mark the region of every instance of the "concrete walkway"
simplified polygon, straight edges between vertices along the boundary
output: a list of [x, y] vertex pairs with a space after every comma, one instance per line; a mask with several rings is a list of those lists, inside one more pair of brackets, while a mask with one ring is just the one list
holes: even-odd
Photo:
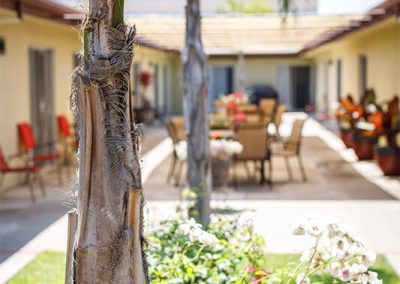
[[[357, 162], [351, 150], [346, 149], [336, 136], [322, 127], [316, 121], [308, 120], [304, 132], [305, 136], [312, 136], [317, 137], [323, 141], [356, 171], [360, 175], [360, 179], [366, 180], [379, 188], [386, 197], [379, 200], [362, 200], [358, 199], [338, 200], [272, 200], [264, 199], [231, 200], [220, 198], [215, 199], [212, 203], [212, 208], [230, 208], [237, 211], [248, 210], [253, 212], [256, 230], [265, 236], [269, 251], [279, 253], [299, 251], [303, 245], [302, 241], [290, 235], [290, 227], [296, 219], [303, 216], [319, 216], [332, 217], [354, 229], [355, 233], [365, 240], [367, 247], [379, 253], [385, 254], [400, 275], [400, 221], [400, 202], [395, 199], [400, 199], [400, 184], [399, 180], [382, 176], [379, 170], [372, 162]], [[66, 238], [67, 218], [63, 216], [0, 265], [0, 283], [4, 282], [42, 251], [46, 250], [65, 251], [66, 245]], [[165, 140], [144, 157], [145, 163], [144, 177], [149, 178], [145, 184], [145, 191], [150, 193], [153, 179], [151, 172], [155, 174], [170, 152], [170, 140]], [[146, 206], [147, 226], [174, 214], [178, 199], [168, 201], [152, 199]], [[293, 119], [299, 115], [288, 114], [284, 116], [283, 134], [287, 133]], [[163, 188], [156, 189], [160, 193]], [[293, 190], [297, 190], [294, 185]]]

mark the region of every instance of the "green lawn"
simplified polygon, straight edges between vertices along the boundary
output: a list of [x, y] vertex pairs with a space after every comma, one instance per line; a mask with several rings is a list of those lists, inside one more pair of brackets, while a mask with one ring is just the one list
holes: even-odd
[[[14, 284], [34, 284], [38, 283], [43, 284], [53, 284], [64, 283], [65, 258], [65, 254], [54, 252], [44, 252], [25, 267], [13, 278], [7, 283]], [[371, 270], [377, 271], [384, 284], [400, 284], [400, 277], [398, 277], [385, 258], [379, 255], [377, 262]], [[285, 266], [289, 262], [293, 262], [298, 260], [299, 256], [294, 254], [268, 254], [266, 267], [270, 272]], [[312, 280], [327, 283], [332, 283], [332, 280], [326, 276], [321, 276], [317, 279]]]

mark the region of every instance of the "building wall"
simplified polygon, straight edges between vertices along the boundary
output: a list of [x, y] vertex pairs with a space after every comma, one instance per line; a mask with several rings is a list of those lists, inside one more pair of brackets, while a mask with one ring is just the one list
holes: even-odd
[[[154, 65], [159, 65], [159, 77], [158, 77], [160, 105], [163, 106], [167, 103], [169, 112], [173, 114], [181, 113], [182, 105], [181, 77], [182, 79], [180, 58], [178, 54], [163, 51], [139, 45], [136, 49], [133, 61], [133, 66], [139, 66], [139, 72], [145, 70], [149, 72], [154, 76]], [[156, 83], [153, 76], [151, 84], [146, 91], [146, 95], [154, 107], [155, 99], [154, 84]], [[164, 79], [163, 69], [166, 65], [168, 72], [167, 84], [168, 100], [167, 102], [164, 101], [165, 95], [163, 86], [165, 78]], [[133, 78], [132, 83], [132, 90], [136, 89], [139, 93], [144, 91], [140, 86], [135, 86], [137, 83]], [[132, 69], [132, 74], [137, 71]]]
[[337, 60], [341, 58], [342, 64], [342, 80], [341, 97], [351, 93], [356, 100], [360, 100], [359, 71], [359, 55], [365, 55], [367, 59], [367, 88], [374, 88], [376, 92], [378, 102], [384, 102], [388, 100], [395, 94], [400, 94], [400, 22], [393, 17], [382, 22], [349, 35], [329, 44], [324, 45], [309, 52], [304, 56], [315, 60], [316, 68], [316, 93], [319, 110], [324, 111], [326, 108], [325, 101], [328, 97], [328, 109], [331, 114], [337, 106], [337, 82], [338, 78], [336, 72]]
[[[48, 49], [53, 49], [53, 81], [55, 114], [65, 114], [71, 117], [69, 106], [69, 98], [71, 79], [70, 75], [73, 69], [73, 57], [75, 52], [79, 51], [80, 47], [80, 41], [77, 32], [71, 27], [67, 25], [40, 19], [24, 15], [22, 20], [18, 21], [14, 13], [8, 10], [0, 9], [0, 19], [1, 23], [0, 32], [0, 36], [4, 39], [6, 47], [5, 54], [0, 54], [0, 144], [5, 154], [15, 154], [18, 150], [17, 123], [25, 121], [29, 122], [31, 117], [30, 110], [30, 91], [29, 48]], [[17, 179], [10, 176], [5, 179], [6, 186], [14, 183]]]
[[[279, 91], [281, 101], [290, 106], [291, 102], [290, 87], [288, 87], [288, 82], [284, 81], [286, 77], [284, 78], [280, 78], [283, 74], [279, 71], [283, 69], [289, 72], [289, 67], [300, 66], [308, 66], [312, 67], [313, 63], [312, 59], [305, 58], [285, 57], [272, 57], [266, 56], [248, 57], [244, 56], [244, 74], [245, 88], [255, 85], [263, 84], [272, 86]], [[239, 89], [238, 83], [239, 83], [240, 72], [243, 72], [239, 66], [239, 62], [237, 57], [228, 58], [218, 57], [211, 57], [208, 63], [210, 67], [217, 66], [230, 66], [234, 67], [234, 77], [235, 89]]]

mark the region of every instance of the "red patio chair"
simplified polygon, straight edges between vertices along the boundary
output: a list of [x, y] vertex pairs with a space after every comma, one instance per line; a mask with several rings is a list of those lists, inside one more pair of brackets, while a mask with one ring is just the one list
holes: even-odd
[[[0, 148], [0, 175], [1, 173], [0, 182], [0, 193], [1, 191], [2, 184], [3, 182], [6, 174], [13, 173], [26, 173], [27, 175], [27, 180], [29, 187], [32, 201], [36, 200], [33, 187], [33, 182], [35, 179], [39, 182], [40, 188], [42, 192], [42, 195], [45, 196], [45, 189], [44, 184], [42, 178], [40, 174], [40, 169], [42, 169], [38, 166], [31, 166], [29, 165], [17, 167], [13, 167], [9, 166], [5, 157], [3, 154], [1, 147]], [[17, 157], [17, 154], [16, 156], [13, 157]]]
[[65, 164], [69, 166], [71, 161], [69, 156], [75, 153], [77, 149], [79, 144], [78, 139], [75, 138], [75, 136], [71, 130], [70, 124], [66, 116], [64, 115], [59, 115], [57, 117], [59, 137], [64, 147]]
[[54, 152], [46, 152], [34, 153], [38, 150], [45, 148], [49, 148], [52, 144], [51, 142], [47, 145], [37, 145], [34, 137], [32, 128], [29, 123], [21, 123], [17, 125], [19, 136], [20, 147], [23, 152], [28, 154], [27, 158], [32, 161], [36, 164], [42, 162], [46, 162], [55, 161], [57, 164], [57, 169], [60, 186], [62, 183], [62, 177], [61, 164], [63, 157], [62, 153]]

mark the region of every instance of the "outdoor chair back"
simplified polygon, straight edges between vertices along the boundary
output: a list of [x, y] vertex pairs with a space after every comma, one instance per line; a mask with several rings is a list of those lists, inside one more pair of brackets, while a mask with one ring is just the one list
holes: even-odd
[[289, 152], [292, 152], [298, 154], [300, 150], [301, 143], [302, 137], [302, 131], [305, 121], [305, 119], [296, 119], [293, 124], [292, 129], [290, 136], [286, 139], [285, 144], [285, 150]]
[[178, 134], [177, 136], [176, 130], [171, 120], [166, 120], [164, 123], [165, 126], [167, 130], [168, 134], [172, 141], [174, 145], [178, 143], [179, 141]]
[[303, 181], [307, 181], [307, 176], [305, 170], [302, 160], [300, 150], [301, 150], [302, 134], [302, 130], [306, 119], [296, 119], [293, 124], [291, 133], [289, 137], [284, 141], [282, 147], [276, 149], [272, 151], [272, 156], [279, 156], [284, 157], [287, 170], [289, 175], [289, 179], [292, 180], [293, 178], [292, 172], [289, 161], [289, 157], [297, 157]]
[[60, 115], [58, 116], [57, 117], [58, 126], [59, 130], [59, 134], [64, 138], [67, 138], [71, 136], [72, 134], [68, 120], [65, 115]]
[[176, 132], [177, 137], [178, 141], [187, 139], [186, 138], [184, 123], [184, 119], [183, 116], [175, 116], [170, 119], [170, 120]]
[[261, 123], [238, 123], [236, 130], [236, 137], [237, 141], [243, 145], [243, 152], [236, 156], [236, 160], [255, 160], [253, 161], [261, 160], [265, 160], [267, 157], [267, 148], [268, 144], [267, 128], [265, 124]]
[[262, 122], [264, 122], [264, 124], [271, 122], [273, 119], [274, 114], [277, 102], [275, 99], [261, 99], [259, 105], [259, 107], [262, 113]]
[[277, 128], [279, 127], [282, 121], [282, 117], [284, 112], [286, 111], [287, 107], [285, 104], [280, 104], [277, 108], [274, 117], [274, 123]]
[[30, 124], [28, 123], [21, 123], [17, 126], [20, 139], [20, 146], [23, 151], [31, 150], [35, 149], [37, 145], [36, 144], [34, 137], [32, 128]]
[[173, 143], [173, 154], [171, 160], [171, 164], [168, 172], [167, 179], [167, 183], [169, 183], [173, 176], [175, 181], [174, 180], [175, 185], [179, 185], [181, 174], [183, 170], [183, 165], [186, 161], [181, 161], [178, 156], [177, 149], [177, 143], [185, 139], [184, 135], [183, 118], [177, 117], [172, 118], [163, 122], [171, 139]]
[[279, 128], [281, 124], [282, 120], [283, 113], [286, 111], [287, 107], [285, 104], [280, 104], [276, 109], [273, 121], [273, 123], [275, 126], [276, 135], [279, 139], [280, 135]]
[[63, 154], [52, 150], [53, 143], [51, 142], [45, 145], [37, 145], [36, 143], [31, 125], [28, 123], [21, 123], [17, 125], [19, 136], [19, 143], [22, 153], [23, 151], [26, 155], [25, 159], [33, 161], [35, 165], [40, 164], [44, 162], [53, 162], [53, 161], [57, 163], [57, 169], [59, 181], [59, 184], [62, 185], [62, 176], [61, 169], [63, 158]]

